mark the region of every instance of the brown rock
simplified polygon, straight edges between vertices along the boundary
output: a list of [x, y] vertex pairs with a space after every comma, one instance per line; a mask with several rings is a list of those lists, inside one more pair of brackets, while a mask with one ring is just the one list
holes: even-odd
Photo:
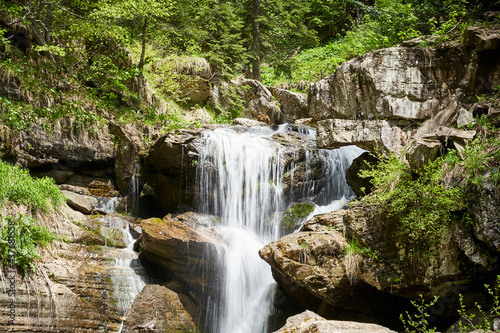
[[191, 316], [186, 311], [177, 294], [165, 287], [158, 285], [151, 284], [145, 286], [135, 299], [132, 305], [130, 313], [125, 321], [123, 331], [125, 333], [153, 332], [180, 333], [197, 332], [196, 327], [192, 320]]

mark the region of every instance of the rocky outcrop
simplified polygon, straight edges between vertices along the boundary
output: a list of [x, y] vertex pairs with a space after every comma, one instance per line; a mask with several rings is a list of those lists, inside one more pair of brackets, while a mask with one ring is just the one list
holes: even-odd
[[99, 134], [91, 133], [87, 130], [80, 130], [75, 133], [64, 128], [74, 128], [75, 119], [57, 120], [51, 130], [50, 134], [35, 123], [29, 131], [14, 132], [10, 132], [7, 136], [0, 139], [8, 150], [4, 150], [5, 158], [12, 160], [24, 167], [34, 168], [39, 166], [60, 164], [65, 165], [73, 169], [78, 165], [85, 163], [95, 163], [102, 164], [111, 163], [115, 153], [112, 141], [106, 128], [96, 129]]
[[333, 332], [352, 333], [372, 332], [373, 333], [396, 333], [393, 331], [380, 325], [356, 322], [328, 320], [310, 311], [306, 310], [306, 311], [297, 315], [288, 318], [285, 325], [280, 329], [273, 333], [329, 333]]
[[[270, 264], [274, 278], [291, 298], [299, 302], [308, 309], [319, 310], [323, 301], [331, 307], [335, 307], [357, 311], [366, 311], [383, 308], [387, 311], [394, 308], [394, 305], [388, 296], [383, 294], [363, 283], [353, 284], [348, 274], [350, 267], [346, 264], [345, 253], [348, 244], [342, 233], [330, 227], [325, 231], [300, 232], [287, 235], [276, 241], [271, 242], [259, 251], [259, 255]], [[321, 307], [325, 311], [325, 304]]]
[[214, 285], [210, 283], [210, 279], [214, 277], [216, 266], [213, 262], [217, 256], [218, 247], [222, 244], [220, 240], [211, 229], [204, 227], [205, 221], [214, 217], [205, 216], [192, 213], [187, 213], [174, 218], [169, 216], [164, 219], [154, 218], [142, 221], [141, 226], [143, 231], [140, 257], [145, 260], [163, 269], [166, 274], [164, 280], [172, 279], [178, 281], [193, 295], [197, 293], [194, 297], [199, 299], [199, 295], [207, 292], [216, 297], [220, 291], [213, 289]]
[[[371, 151], [374, 139], [380, 141], [383, 149], [399, 151], [415, 134], [416, 125], [449, 109], [458, 110], [458, 118], [450, 119], [448, 126], [459, 127], [471, 122], [471, 113], [467, 112], [476, 101], [476, 95], [492, 93], [492, 88], [500, 84], [500, 47], [497, 42], [498, 32], [495, 28], [488, 30], [477, 28], [469, 28], [466, 37], [466, 46], [454, 45], [434, 49], [404, 46], [378, 50], [341, 64], [332, 75], [311, 85], [308, 95], [308, 101], [311, 116], [318, 122], [318, 146], [328, 148], [351, 144], [355, 144]], [[417, 135], [416, 138], [439, 139], [456, 136], [457, 145], [461, 145], [462, 133], [443, 131], [428, 132], [426, 136]], [[395, 120], [411, 121], [412, 123], [399, 123]], [[395, 140], [390, 144], [386, 142], [388, 137]]]
[[173, 212], [192, 210], [196, 188], [195, 182], [198, 157], [198, 149], [197, 142], [203, 130], [207, 130], [210, 127], [203, 127], [195, 130], [187, 129], [176, 130], [168, 133], [159, 138], [150, 149], [148, 154], [144, 160], [144, 166], [142, 180], [151, 185], [154, 190], [154, 195], [156, 202], [164, 211]]
[[[474, 235], [488, 246], [489, 249], [496, 252], [500, 252], [500, 199], [499, 186], [492, 177], [494, 177], [495, 169], [490, 169], [487, 173], [482, 175], [483, 179], [484, 185], [480, 187], [477, 186], [473, 187], [471, 198], [471, 204], [469, 208], [469, 211], [474, 220]], [[498, 177], [498, 169], [496, 169], [496, 177]]]
[[371, 151], [374, 151], [379, 148], [385, 151], [395, 151], [400, 152], [409, 140], [411, 131], [411, 124], [400, 120], [365, 120], [361, 121], [340, 119], [329, 119], [317, 122], [317, 143], [319, 148], [336, 148], [349, 145], [356, 145], [361, 148]]
[[151, 284], [144, 287], [142, 291], [138, 294], [133, 303], [129, 314], [124, 324], [123, 333], [135, 333], [149, 331], [171, 333], [185, 333], [197, 331], [191, 317], [184, 308], [177, 294], [165, 287], [158, 285]]
[[288, 90], [272, 87], [268, 87], [269, 90], [277, 101], [281, 110], [281, 113], [278, 119], [278, 123], [294, 123], [297, 119], [308, 118], [309, 114], [307, 103], [307, 96], [304, 94], [292, 92]]
[[271, 124], [277, 124], [280, 116], [280, 106], [273, 100], [273, 96], [269, 90], [263, 85], [259, 81], [248, 79], [239, 78], [231, 82], [238, 87], [238, 88], [243, 99], [245, 107], [245, 116], [249, 118], [257, 119], [259, 114], [263, 114], [269, 117]]
[[114, 169], [116, 183], [120, 191], [124, 194], [128, 194], [131, 177], [138, 172], [137, 167], [139, 152], [143, 149], [142, 136], [135, 128], [129, 125], [120, 125], [115, 122], [110, 122], [109, 127], [110, 132], [113, 134], [117, 144], [116, 147], [116, 151]]

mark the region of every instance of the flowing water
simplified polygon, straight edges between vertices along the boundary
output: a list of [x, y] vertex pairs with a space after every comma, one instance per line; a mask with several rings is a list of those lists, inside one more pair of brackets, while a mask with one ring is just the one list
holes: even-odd
[[[272, 137], [287, 133], [287, 126], [282, 126], [276, 131], [263, 127], [247, 129], [221, 128], [211, 131], [204, 132], [203, 147], [200, 152], [197, 180], [199, 187], [197, 205], [200, 212], [221, 216], [222, 223], [216, 229], [225, 245], [215, 263], [219, 265], [217, 282], [222, 292], [220, 299], [208, 299], [207, 309], [209, 318], [205, 330], [212, 333], [258, 333], [267, 332], [267, 321], [271, 311], [275, 286], [269, 266], [259, 257], [258, 252], [265, 244], [282, 236], [278, 212], [285, 210], [291, 203], [304, 201], [316, 203], [316, 213], [339, 209], [352, 194], [344, 178], [345, 170], [362, 151], [354, 146], [335, 150], [321, 150], [303, 146], [295, 148], [277, 143]], [[293, 182], [298, 163], [302, 163], [302, 178], [297, 189], [283, 183], [287, 176]], [[300, 134], [312, 142], [315, 135], [313, 130], [302, 130]], [[290, 162], [290, 156], [306, 156], [299, 162]], [[322, 174], [309, 174], [313, 163]], [[286, 195], [287, 190], [295, 195]]]
[[[117, 308], [123, 318], [127, 316], [134, 299], [147, 282], [147, 274], [144, 268], [139, 261], [138, 255], [133, 249], [135, 240], [131, 232], [129, 222], [117, 216], [109, 215], [104, 215], [100, 220], [102, 227], [110, 230], [110, 233], [122, 235], [122, 240], [126, 247], [122, 249], [109, 248], [110, 265], [108, 272], [111, 282], [113, 288], [112, 295], [116, 303]], [[108, 214], [115, 213], [116, 198], [99, 198], [99, 203], [96, 208]], [[120, 327], [119, 332], [121, 332], [123, 325], [123, 320]]]

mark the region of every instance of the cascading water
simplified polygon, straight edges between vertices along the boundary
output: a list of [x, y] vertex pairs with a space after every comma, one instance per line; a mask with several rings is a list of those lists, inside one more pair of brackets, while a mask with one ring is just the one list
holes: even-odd
[[[125, 318], [135, 298], [145, 285], [148, 279], [146, 271], [139, 261], [138, 255], [133, 249], [135, 240], [131, 234], [130, 223], [120, 217], [111, 215], [105, 215], [98, 220], [102, 224], [101, 230], [106, 229], [115, 235], [121, 233], [123, 243], [126, 247], [122, 249], [109, 248], [110, 267], [108, 273], [112, 283], [113, 289], [113, 297], [116, 303], [117, 310], [121, 312], [121, 316]], [[111, 214], [115, 212], [116, 198], [99, 198], [98, 208], [107, 214]], [[123, 320], [122, 322], [118, 332], [121, 332], [123, 325]]]
[[[219, 236], [226, 244], [217, 261], [222, 267], [217, 268], [220, 276], [213, 281], [219, 281], [222, 292], [220, 300], [209, 299], [207, 308], [215, 317], [207, 320], [205, 331], [213, 333], [258, 333], [267, 332], [267, 322], [272, 306], [272, 294], [274, 283], [269, 266], [259, 257], [258, 252], [264, 245], [280, 236], [279, 215], [273, 213], [285, 210], [292, 202], [308, 201], [317, 204], [318, 211], [339, 209], [352, 194], [344, 178], [345, 170], [363, 150], [355, 147], [347, 147], [337, 150], [320, 150], [312, 148], [292, 148], [279, 143], [271, 137], [287, 132], [286, 126], [281, 126], [277, 132], [265, 127], [246, 129], [219, 128], [213, 131], [204, 132], [203, 143], [198, 162], [197, 179], [199, 186], [197, 205], [200, 212], [221, 216], [222, 223], [217, 229]], [[293, 174], [296, 166], [288, 157], [303, 154], [301, 182], [296, 189], [287, 189], [291, 194], [285, 195], [285, 186], [283, 182], [286, 174], [292, 181], [298, 177]], [[321, 163], [321, 175], [311, 173], [308, 163]], [[298, 134], [304, 136], [316, 135], [311, 129]]]

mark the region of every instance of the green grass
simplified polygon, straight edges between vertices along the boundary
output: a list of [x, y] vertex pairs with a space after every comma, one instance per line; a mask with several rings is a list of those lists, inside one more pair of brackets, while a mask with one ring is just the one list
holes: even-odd
[[36, 246], [46, 246], [54, 240], [59, 239], [45, 227], [40, 226], [34, 218], [20, 214], [18, 217], [8, 216], [6, 217], [0, 216], [1, 235], [0, 244], [0, 255], [3, 264], [12, 268], [16, 268], [22, 272], [25, 276], [36, 271], [35, 260], [40, 259], [40, 255]]
[[45, 213], [49, 213], [56, 210], [65, 202], [65, 198], [58, 188], [56, 187], [53, 179], [46, 177], [39, 179], [32, 178], [27, 170], [24, 170], [0, 160], [0, 204], [4, 205], [10, 202], [13, 203], [27, 206], [33, 212], [39, 211]]

